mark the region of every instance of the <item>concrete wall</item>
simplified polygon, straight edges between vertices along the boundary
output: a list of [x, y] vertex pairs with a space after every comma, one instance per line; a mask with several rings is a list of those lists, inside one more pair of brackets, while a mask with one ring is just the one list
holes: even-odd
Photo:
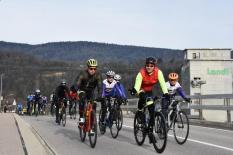
[[193, 88], [190, 84], [190, 94], [193, 95], [196, 93], [207, 94], [230, 94], [233, 92], [232, 89], [232, 75], [233, 61], [192, 61], [191, 59], [190, 64], [190, 80], [191, 80], [195, 77], [200, 77], [201, 79], [206, 81], [206, 84], [203, 84], [200, 89], [200, 87]]

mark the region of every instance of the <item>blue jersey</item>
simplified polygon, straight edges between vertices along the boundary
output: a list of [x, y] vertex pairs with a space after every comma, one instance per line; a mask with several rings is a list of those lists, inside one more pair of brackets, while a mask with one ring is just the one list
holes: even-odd
[[33, 95], [28, 95], [27, 98], [28, 103], [29, 102], [33, 101]]
[[115, 96], [118, 98], [126, 99], [126, 96], [124, 86], [119, 82], [117, 82], [115, 89]]

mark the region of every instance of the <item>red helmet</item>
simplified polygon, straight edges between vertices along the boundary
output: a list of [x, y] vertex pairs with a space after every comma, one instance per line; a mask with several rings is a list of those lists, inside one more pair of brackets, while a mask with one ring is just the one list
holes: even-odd
[[177, 73], [170, 73], [168, 76], [169, 80], [178, 80], [179, 76]]

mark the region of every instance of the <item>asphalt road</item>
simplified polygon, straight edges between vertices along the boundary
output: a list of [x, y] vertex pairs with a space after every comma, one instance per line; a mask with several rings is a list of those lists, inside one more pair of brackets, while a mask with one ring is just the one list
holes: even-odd
[[[91, 155], [95, 154], [96, 155], [137, 155], [142, 154], [151, 155], [156, 153], [152, 145], [149, 144], [147, 138], [143, 146], [138, 146], [135, 141], [133, 133], [133, 119], [129, 118], [125, 118], [123, 127], [118, 136], [117, 139], [113, 139], [108, 128], [107, 132], [103, 135], [98, 135], [97, 143], [95, 149], [91, 149], [88, 138], [83, 144], [80, 139], [77, 124], [77, 120], [73, 120], [67, 119], [67, 123], [65, 127], [60, 126], [56, 125], [54, 117], [48, 116], [40, 116], [36, 117], [22, 116], [23, 119], [32, 126], [49, 145], [57, 154], [62, 155], [75, 155], [80, 154]], [[172, 135], [172, 132], [169, 132], [167, 146], [163, 154], [168, 155], [188, 155], [186, 154], [193, 155], [233, 155], [233, 131], [203, 127], [195, 126], [190, 125], [190, 132], [188, 140], [184, 145], [177, 144]]]

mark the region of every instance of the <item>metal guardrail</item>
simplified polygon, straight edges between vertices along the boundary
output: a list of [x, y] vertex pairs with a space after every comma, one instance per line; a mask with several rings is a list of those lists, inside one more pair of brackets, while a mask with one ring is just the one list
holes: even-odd
[[[227, 112], [227, 118], [226, 123], [232, 123], [231, 116], [231, 111], [233, 111], [233, 105], [230, 105], [230, 100], [233, 99], [233, 94], [214, 94], [212, 95], [197, 95], [189, 96], [192, 100], [196, 100], [196, 103], [191, 103], [187, 105], [181, 106], [182, 109], [191, 110], [191, 109], [200, 111], [199, 112], [199, 119], [203, 120], [203, 110], [222, 110]], [[137, 104], [138, 100], [137, 98], [133, 98], [128, 100], [128, 105], [124, 106], [122, 106], [122, 109], [126, 111], [135, 111], [137, 108]], [[211, 105], [211, 101], [208, 105], [203, 105], [203, 102], [201, 102], [205, 99], [223, 99], [222, 105]], [[182, 100], [182, 98], [178, 96], [176, 97], [178, 100]]]

